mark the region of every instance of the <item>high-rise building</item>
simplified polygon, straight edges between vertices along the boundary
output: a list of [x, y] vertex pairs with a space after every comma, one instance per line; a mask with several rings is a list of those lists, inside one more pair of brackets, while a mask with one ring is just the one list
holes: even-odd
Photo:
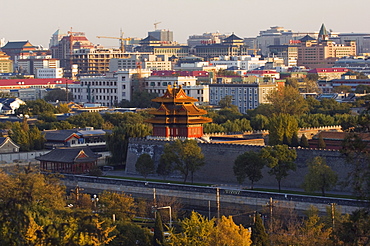
[[160, 41], [169, 42], [173, 42], [173, 31], [162, 29], [158, 30], [148, 32], [148, 36], [152, 36]]
[[6, 55], [4, 52], [0, 51], [0, 73], [12, 73], [13, 71], [13, 63], [11, 59], [10, 61], [10, 56]]

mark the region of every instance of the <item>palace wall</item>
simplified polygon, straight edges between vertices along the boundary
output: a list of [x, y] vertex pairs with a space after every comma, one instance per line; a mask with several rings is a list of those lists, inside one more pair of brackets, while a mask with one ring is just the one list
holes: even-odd
[[[238, 155], [242, 154], [247, 151], [259, 151], [263, 146], [257, 146], [219, 143], [199, 143], [205, 156], [205, 160], [206, 164], [198, 171], [194, 175], [194, 181], [210, 182], [220, 184], [238, 184], [234, 175], [233, 170], [234, 162]], [[338, 183], [345, 182], [347, 176], [350, 170], [349, 166], [339, 151], [333, 150], [305, 149], [299, 148], [295, 148], [298, 156], [296, 161], [297, 167], [296, 171], [290, 171], [288, 177], [281, 182], [282, 189], [287, 188], [300, 188], [305, 176], [307, 172], [307, 166], [306, 162], [316, 156], [321, 156], [326, 158], [326, 162], [332, 169], [338, 173], [339, 179]], [[138, 156], [144, 153], [149, 153], [157, 165], [165, 143], [169, 141], [161, 140], [137, 139], [130, 139], [126, 164], [126, 172], [132, 174], [136, 174], [135, 165]], [[254, 185], [277, 187], [277, 183], [276, 179], [268, 174], [268, 168], [264, 168], [263, 173], [264, 178]], [[249, 187], [249, 183], [247, 179], [243, 185]], [[342, 190], [339, 185], [333, 190]], [[181, 174], [175, 174], [178, 178]], [[344, 190], [349, 190], [349, 187]]]

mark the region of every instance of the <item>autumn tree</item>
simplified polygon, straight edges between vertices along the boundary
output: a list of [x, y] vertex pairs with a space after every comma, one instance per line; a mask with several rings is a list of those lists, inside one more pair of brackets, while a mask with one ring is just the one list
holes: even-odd
[[149, 174], [153, 174], [155, 171], [155, 167], [154, 162], [150, 155], [146, 153], [140, 155], [137, 160], [135, 166], [137, 172], [138, 172], [146, 179]]
[[281, 181], [288, 176], [288, 172], [296, 169], [296, 165], [294, 162], [297, 157], [296, 151], [293, 149], [289, 149], [287, 145], [276, 145], [272, 147], [270, 146], [264, 147], [261, 151], [261, 157], [266, 161], [267, 165], [270, 169], [269, 174], [275, 177], [278, 182], [279, 192], [281, 189]]
[[277, 90], [270, 93], [266, 98], [269, 102], [270, 101], [273, 107], [271, 107], [272, 113], [281, 114], [296, 115], [300, 115], [304, 113], [308, 110], [308, 105], [304, 98], [300, 94], [298, 90], [290, 86], [286, 86], [280, 88]]
[[216, 225], [215, 219], [208, 220], [203, 216], [193, 211], [190, 218], [186, 218], [180, 222], [181, 228], [181, 233], [171, 233], [168, 244], [175, 246], [222, 246], [226, 245], [233, 246], [247, 246], [251, 245], [250, 233], [249, 230], [240, 225], [239, 226], [235, 224], [231, 216], [226, 218], [224, 215]]
[[238, 156], [236, 159], [234, 163], [233, 170], [239, 184], [242, 184], [246, 178], [247, 177], [251, 182], [251, 189], [255, 188], [254, 187], [254, 183], [258, 181], [263, 178], [262, 171], [262, 170], [265, 165], [265, 161], [261, 158], [260, 153], [253, 151], [248, 151]]
[[211, 246], [210, 241], [211, 243], [211, 236], [214, 231], [215, 219], [208, 220], [203, 216], [193, 211], [189, 218], [185, 218], [180, 222], [181, 228], [181, 233], [170, 233], [169, 240], [168, 244], [172, 246]]
[[99, 212], [106, 217], [111, 218], [114, 213], [118, 221], [119, 220], [127, 221], [132, 219], [135, 215], [135, 206], [134, 199], [130, 196], [124, 193], [116, 192], [105, 191], [99, 195], [99, 200], [98, 204]]
[[211, 245], [218, 246], [222, 246], [226, 245], [231, 246], [250, 246], [252, 242], [251, 239], [251, 234], [247, 228], [245, 228], [241, 225], [236, 225], [233, 220], [232, 216], [226, 217], [222, 216], [220, 220], [215, 227], [215, 232], [211, 236]]

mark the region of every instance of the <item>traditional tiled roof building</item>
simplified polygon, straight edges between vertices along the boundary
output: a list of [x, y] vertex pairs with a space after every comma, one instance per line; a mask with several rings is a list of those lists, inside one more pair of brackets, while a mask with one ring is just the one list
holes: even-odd
[[100, 155], [93, 153], [89, 147], [85, 147], [81, 148], [63, 148], [55, 149], [48, 153], [39, 157], [35, 158], [40, 161], [40, 170], [51, 170], [52, 172], [67, 173], [79, 174], [83, 173], [87, 173], [93, 169], [97, 166], [97, 160]]
[[207, 114], [207, 111], [200, 109], [193, 104], [199, 100], [194, 98], [187, 96], [181, 86], [177, 87], [177, 86], [172, 87], [169, 85], [165, 94], [152, 100], [161, 104], [159, 108], [149, 112], [155, 117], [146, 121], [153, 125], [153, 136], [166, 138], [175, 137], [198, 138], [203, 136], [203, 124], [213, 121], [209, 118], [200, 116]]

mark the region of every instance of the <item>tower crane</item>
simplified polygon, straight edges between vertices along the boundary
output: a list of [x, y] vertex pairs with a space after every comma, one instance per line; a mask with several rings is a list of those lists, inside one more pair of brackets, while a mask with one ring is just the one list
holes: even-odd
[[155, 22], [154, 25], [154, 30], [157, 30], [158, 23], [159, 24], [162, 22]]
[[115, 37], [101, 36], [97, 36], [97, 38], [102, 38], [115, 39], [119, 39], [120, 41], [120, 49], [123, 54], [125, 51], [124, 42], [122, 41], [128, 41], [132, 39], [133, 38], [123, 38], [123, 32], [121, 32], [121, 36], [119, 37]]

